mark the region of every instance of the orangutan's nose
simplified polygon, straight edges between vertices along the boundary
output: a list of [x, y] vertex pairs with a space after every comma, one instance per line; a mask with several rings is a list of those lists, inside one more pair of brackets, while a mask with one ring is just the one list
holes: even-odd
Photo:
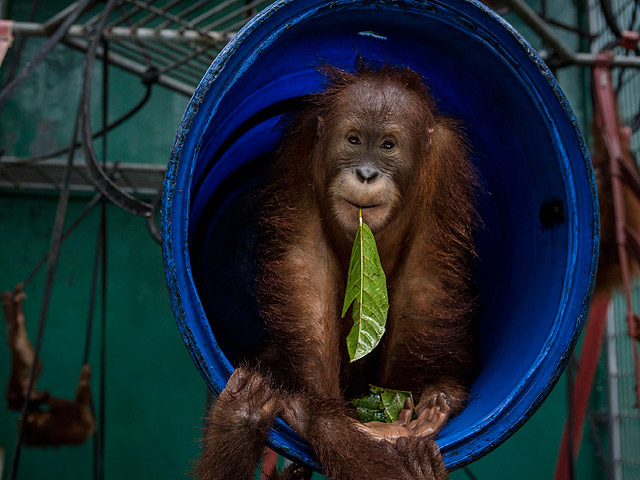
[[360, 182], [365, 183], [373, 183], [377, 179], [380, 174], [379, 170], [369, 165], [364, 166], [356, 167], [355, 171], [358, 178]]

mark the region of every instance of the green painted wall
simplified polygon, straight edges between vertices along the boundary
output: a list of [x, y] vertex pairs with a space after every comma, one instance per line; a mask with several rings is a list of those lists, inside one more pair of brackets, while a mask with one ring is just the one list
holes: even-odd
[[[148, 478], [167, 479], [184, 477], [197, 454], [206, 390], [182, 343], [169, 306], [159, 247], [149, 238], [144, 221], [109, 206], [108, 235], [107, 381], [106, 472], [108, 479]], [[7, 155], [27, 156], [52, 150], [68, 144], [79, 94], [83, 56], [59, 46], [3, 111], [0, 121], [0, 146]], [[98, 218], [96, 210], [63, 246], [43, 346], [44, 372], [39, 386], [59, 396], [72, 397], [80, 366], [86, 325], [92, 262]], [[469, 467], [477, 479], [551, 479], [566, 411], [566, 388], [564, 376], [537, 413], [509, 441]], [[0, 191], [0, 289], [5, 290], [23, 280], [47, 249], [56, 208], [56, 195]], [[109, 161], [166, 164], [175, 132], [188, 99], [156, 86], [150, 102], [141, 113], [109, 135]], [[91, 444], [80, 447], [43, 450], [23, 449], [19, 479], [61, 478], [78, 479], [91, 476]], [[137, 102], [144, 92], [140, 79], [112, 68], [110, 79], [110, 118], [116, 118]], [[574, 68], [561, 71], [558, 77], [583, 125], [587, 125], [589, 110], [585, 100], [584, 71]], [[577, 478], [589, 480], [604, 477], [587, 429], [579, 461]], [[28, 288], [27, 318], [30, 335], [35, 338], [44, 278], [42, 271]], [[17, 413], [6, 411], [0, 400], [0, 446], [6, 446], [8, 463], [15, 444]], [[576, 9], [573, 2], [549, 2], [553, 16], [569, 23], [576, 23]], [[5, 385], [10, 372], [5, 330], [0, 328], [0, 386]], [[26, 20], [32, 2], [13, 0], [8, 16]], [[69, 2], [60, 0], [41, 2], [39, 21], [49, 17]], [[68, 217], [73, 220], [89, 197], [74, 195]], [[96, 70], [93, 124], [98, 126], [100, 77]], [[23, 56], [26, 60], [35, 52], [42, 41], [30, 40]], [[93, 335], [92, 364], [98, 366], [98, 332]], [[536, 39], [527, 28], [516, 22], [516, 26], [530, 39]], [[450, 476], [454, 479], [470, 478], [462, 469]], [[11, 52], [0, 72], [1, 77], [12, 59]], [[94, 375], [94, 393], [98, 384]]]
[[[197, 456], [197, 446], [203, 415], [205, 389], [178, 334], [168, 302], [159, 247], [150, 240], [144, 221], [111, 206], [108, 210], [108, 248], [106, 386], [106, 478], [179, 478], [189, 470], [191, 461]], [[91, 274], [99, 214], [97, 208], [63, 245], [42, 348], [43, 371], [39, 386], [57, 396], [73, 398], [82, 359], [89, 306]], [[24, 279], [47, 249], [56, 206], [55, 198], [49, 195], [38, 196], [3, 193], [0, 197], [0, 284], [3, 290]], [[19, 471], [22, 479], [61, 478], [91, 478], [92, 445], [85, 446], [43, 450], [24, 448]], [[45, 275], [44, 269], [27, 288], [26, 314], [30, 336], [35, 341]], [[7, 447], [7, 463], [13, 454], [18, 413], [5, 411], [4, 399], [0, 413], [0, 445]], [[0, 385], [6, 385], [9, 373], [10, 358], [6, 343], [6, 332], [3, 327], [0, 334]], [[97, 401], [99, 357], [99, 330], [96, 322], [92, 341], [93, 393]], [[88, 199], [80, 197], [71, 201], [68, 218], [74, 219]]]

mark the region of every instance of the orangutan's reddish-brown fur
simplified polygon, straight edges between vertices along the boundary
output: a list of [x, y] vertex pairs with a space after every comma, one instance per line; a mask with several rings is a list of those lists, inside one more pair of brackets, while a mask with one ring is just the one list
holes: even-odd
[[[455, 121], [436, 112], [435, 103], [421, 77], [409, 69], [386, 66], [378, 71], [361, 65], [354, 75], [327, 67], [330, 84], [291, 122], [275, 160], [270, 183], [264, 192], [262, 272], [258, 287], [261, 310], [270, 335], [268, 349], [258, 365], [238, 368], [212, 410], [198, 473], [200, 479], [250, 479], [270, 426], [277, 414], [313, 446], [327, 476], [339, 480], [443, 478], [447, 475], [434, 439], [448, 418], [464, 408], [469, 386], [478, 369], [473, 322], [474, 297], [470, 285], [474, 250], [472, 232], [475, 215], [473, 190], [476, 180], [467, 153], [463, 134]], [[350, 364], [344, 339], [352, 324], [350, 316], [340, 317], [351, 249], [361, 206], [364, 220], [373, 230], [387, 280], [390, 306], [386, 331], [379, 346], [369, 356]], [[346, 401], [367, 392], [369, 383], [393, 389], [411, 390], [418, 401], [416, 408], [422, 415], [411, 423], [406, 412], [396, 424], [365, 424], [354, 419]]]

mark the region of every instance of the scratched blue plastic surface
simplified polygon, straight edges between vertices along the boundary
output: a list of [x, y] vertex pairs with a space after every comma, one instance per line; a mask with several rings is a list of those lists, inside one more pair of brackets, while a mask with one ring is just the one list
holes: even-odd
[[[323, 79], [315, 68], [324, 62], [352, 70], [357, 53], [372, 63], [387, 62], [409, 66], [425, 76], [442, 111], [463, 120], [483, 184], [479, 207], [483, 225], [475, 232], [479, 256], [475, 280], [480, 291], [479, 326], [483, 369], [473, 386], [468, 407], [448, 424], [437, 439], [450, 469], [466, 464], [501, 443], [534, 412], [559, 377], [585, 318], [596, 268], [599, 231], [595, 186], [591, 164], [573, 114], [553, 77], [531, 47], [509, 25], [475, 1], [278, 1], [251, 21], [215, 59], [188, 105], [175, 141], [165, 181], [162, 224], [166, 275], [177, 324], [197, 367], [213, 391], [221, 391], [232, 369], [231, 363], [254, 349], [261, 337], [260, 321], [251, 290], [254, 265], [255, 229], [251, 193], [259, 187], [263, 157], [276, 147], [279, 134], [280, 102], [322, 89]], [[281, 421], [269, 439], [277, 450], [318, 467], [310, 449]], [[565, 221], [550, 227], [543, 226], [538, 215], [543, 203], [560, 200], [564, 204]]]

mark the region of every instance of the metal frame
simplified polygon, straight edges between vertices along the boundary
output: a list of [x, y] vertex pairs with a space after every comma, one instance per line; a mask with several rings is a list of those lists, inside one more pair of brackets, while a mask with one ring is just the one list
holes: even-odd
[[[0, 189], [11, 189], [19, 191], [32, 190], [59, 191], [63, 182], [63, 177], [66, 163], [66, 159], [49, 159], [32, 164], [28, 159], [4, 156], [0, 165]], [[118, 186], [126, 193], [143, 196], [155, 196], [162, 188], [165, 170], [165, 165], [129, 163], [114, 163], [108, 162], [105, 168]], [[71, 178], [70, 189], [75, 192], [95, 192], [95, 188], [85, 164], [82, 162], [73, 164]]]

